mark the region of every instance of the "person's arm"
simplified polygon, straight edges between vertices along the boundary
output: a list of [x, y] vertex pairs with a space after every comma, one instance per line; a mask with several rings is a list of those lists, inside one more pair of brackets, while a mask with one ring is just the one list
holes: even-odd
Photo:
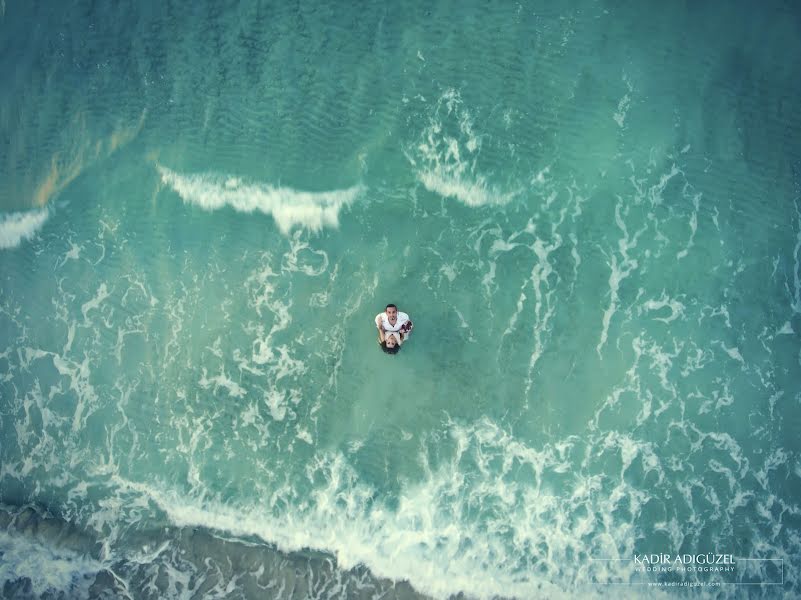
[[378, 335], [379, 343], [383, 343], [385, 340], [385, 333], [382, 326], [380, 313], [375, 319], [375, 323], [378, 330]]

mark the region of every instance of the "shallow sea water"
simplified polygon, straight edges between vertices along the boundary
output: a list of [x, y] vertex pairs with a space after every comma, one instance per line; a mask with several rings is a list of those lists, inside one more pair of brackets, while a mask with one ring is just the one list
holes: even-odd
[[[633, 2], [379, 4], [150, 2], [121, 7], [89, 2], [30, 3], [0, 0], [0, 549], [0, 589], [7, 598], [398, 598], [795, 597], [801, 593], [801, 339], [801, 10], [792, 2], [679, 3]], [[394, 357], [379, 352], [372, 319], [390, 301], [414, 319], [415, 333]], [[643, 572], [654, 554], [686, 557], [683, 571]], [[737, 564], [722, 573], [697, 569], [706, 554], [732, 556]]]

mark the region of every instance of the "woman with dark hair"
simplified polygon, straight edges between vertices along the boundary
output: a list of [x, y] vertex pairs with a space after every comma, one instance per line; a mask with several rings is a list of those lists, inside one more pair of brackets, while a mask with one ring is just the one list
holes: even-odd
[[379, 342], [379, 344], [383, 352], [389, 354], [397, 354], [402, 346], [397, 345], [390, 347], [387, 346], [386, 342]]
[[400, 350], [403, 339], [403, 335], [395, 332], [389, 332], [384, 335], [384, 340], [379, 339], [379, 344], [384, 352], [390, 354], [395, 354]]

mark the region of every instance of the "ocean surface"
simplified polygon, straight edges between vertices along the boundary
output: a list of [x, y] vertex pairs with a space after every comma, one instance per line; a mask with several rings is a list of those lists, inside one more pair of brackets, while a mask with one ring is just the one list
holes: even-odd
[[[546, 2], [35, 2], [0, 0], [0, 592], [4, 598], [354, 598], [365, 599], [798, 598], [801, 592], [801, 8], [797, 1], [665, 2], [627, 0]], [[415, 331], [396, 356], [381, 353], [372, 319], [391, 301], [414, 319]]]

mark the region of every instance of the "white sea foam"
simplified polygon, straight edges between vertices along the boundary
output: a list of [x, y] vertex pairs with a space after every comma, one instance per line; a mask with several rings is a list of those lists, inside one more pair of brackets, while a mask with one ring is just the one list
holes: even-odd
[[489, 205], [501, 205], [510, 201], [516, 195], [512, 193], [503, 193], [488, 185], [482, 176], [472, 181], [464, 179], [461, 175], [450, 172], [447, 167], [437, 167], [418, 174], [418, 178], [428, 190], [447, 198], [454, 198], [471, 207], [477, 207]]
[[0, 529], [0, 584], [8, 581], [13, 582], [22, 577], [29, 578], [32, 590], [37, 597], [41, 597], [49, 590], [53, 592], [66, 591], [70, 597], [88, 597], [88, 588], [94, 580], [93, 576], [105, 567], [97, 561], [83, 556], [67, 548], [50, 547], [26, 535], [11, 533]]
[[[245, 537], [257, 536], [288, 552], [311, 548], [335, 554], [338, 569], [347, 570], [364, 563], [378, 577], [409, 581], [417, 590], [441, 599], [462, 591], [475, 598], [508, 597], [575, 598], [576, 590], [563, 583], [579, 578], [589, 584], [584, 592], [592, 598], [598, 594], [589, 582], [622, 575], [615, 567], [590, 564], [585, 557], [626, 555], [634, 550], [634, 524], [641, 507], [649, 500], [648, 492], [634, 489], [625, 481], [624, 472], [639, 460], [646, 471], [656, 471], [662, 480], [662, 469], [651, 445], [620, 433], [609, 434], [591, 443], [617, 457], [620, 472], [610, 491], [600, 476], [571, 477], [578, 438], [569, 438], [541, 448], [530, 447], [488, 419], [469, 425], [448, 423], [449, 451], [432, 464], [424, 448], [440, 439], [420, 439], [420, 479], [405, 483], [392, 507], [384, 503], [379, 492], [360, 478], [345, 454], [338, 452], [320, 452], [307, 462], [304, 480], [314, 484], [300, 504], [296, 501], [298, 490], [291, 484], [243, 504], [224, 503], [202, 489], [191, 495], [159, 484], [135, 482], [111, 475], [126, 498], [132, 490], [164, 511], [175, 526], [204, 527]], [[610, 519], [622, 506], [634, 516], [631, 520]], [[307, 442], [311, 434], [298, 429], [297, 438]], [[598, 452], [586, 452], [585, 461], [594, 461]], [[350, 453], [358, 451], [362, 444], [352, 441]], [[561, 488], [557, 494], [550, 490], [555, 484]]]
[[525, 381], [526, 385], [524, 393], [526, 398], [533, 384], [534, 369], [545, 348], [544, 335], [549, 331], [549, 324], [556, 310], [556, 302], [552, 299], [556, 289], [549, 284], [549, 277], [553, 271], [549, 258], [550, 254], [561, 247], [562, 239], [557, 234], [552, 243], [548, 244], [544, 240], [537, 238], [531, 247], [538, 261], [533, 265], [529, 280], [532, 286], [534, 295], [534, 304], [533, 311], [529, 317], [532, 322], [532, 335], [534, 343], [534, 347], [530, 356], [527, 374]]
[[724, 342], [719, 342], [722, 349], [727, 353], [730, 358], [739, 362], [743, 365], [745, 365], [745, 362], [739, 350], [736, 346], [731, 348], [727, 347]]
[[661, 321], [665, 323], [669, 323], [678, 318], [683, 317], [685, 306], [677, 300], [670, 298], [664, 291], [659, 299], [651, 299], [647, 301], [642, 305], [641, 312], [659, 311], [665, 308], [670, 308], [670, 314], [665, 316], [657, 316], [651, 317], [655, 320]]
[[675, 176], [683, 173], [674, 163], [671, 167], [670, 172], [662, 174], [658, 183], [649, 188], [647, 194], [647, 198], [653, 206], [661, 205], [663, 201], [662, 192], [664, 191], [668, 184]]
[[278, 421], [282, 421], [285, 417], [287, 409], [287, 403], [284, 393], [276, 389], [271, 389], [265, 393], [264, 400], [270, 411], [273, 420]]
[[619, 298], [619, 289], [621, 282], [631, 274], [638, 266], [638, 261], [629, 256], [628, 252], [636, 247], [640, 235], [646, 230], [645, 226], [636, 232], [631, 239], [625, 223], [621, 215], [622, 203], [618, 202], [615, 209], [615, 219], [617, 225], [624, 235], [618, 242], [618, 250], [623, 260], [619, 264], [617, 255], [613, 254], [609, 263], [610, 271], [609, 281], [610, 295], [610, 302], [603, 315], [601, 337], [596, 349], [597, 354], [602, 357], [601, 351], [608, 338], [608, 333], [612, 317], [616, 311]]
[[463, 106], [459, 92], [449, 88], [438, 100], [428, 127], [423, 131], [420, 142], [407, 156], [415, 169], [417, 178], [428, 190], [446, 198], [453, 198], [470, 207], [506, 204], [518, 193], [506, 192], [487, 182], [487, 177], [478, 170], [477, 164], [482, 145], [482, 136], [476, 134], [470, 112]]
[[340, 211], [351, 204], [364, 189], [360, 184], [347, 189], [321, 192], [300, 191], [286, 187], [277, 187], [262, 183], [247, 183], [238, 178], [207, 174], [181, 174], [158, 165], [162, 181], [176, 192], [185, 202], [194, 204], [207, 211], [213, 211], [228, 206], [239, 212], [250, 213], [257, 211], [272, 216], [281, 233], [288, 234], [293, 227], [299, 226], [316, 232], [325, 227], [338, 227]]
[[37, 210], [11, 213], [0, 216], [0, 249], [14, 248], [19, 246], [23, 240], [31, 240], [41, 228], [50, 216], [50, 211], [46, 208]]
[[296, 435], [297, 438], [305, 442], [310, 445], [313, 445], [314, 442], [311, 433], [307, 429], [303, 428], [298, 428]]
[[[316, 510], [313, 514], [294, 514], [288, 522], [254, 508], [242, 510], [215, 502], [203, 501], [142, 484], [120, 482], [140, 491], [159, 506], [177, 527], [203, 526], [241, 536], [256, 535], [275, 544], [283, 551], [299, 551], [307, 548], [331, 551], [336, 555], [338, 567], [347, 570], [364, 563], [378, 576], [409, 581], [420, 590], [443, 599], [456, 590], [468, 590], [477, 597], [488, 598], [503, 592], [511, 592], [519, 597], [530, 597], [537, 586], [500, 573], [490, 574], [472, 552], [466, 558], [455, 555], [462, 538], [459, 528], [437, 513], [437, 495], [459, 484], [459, 479], [451, 479], [413, 490], [401, 500], [397, 513], [377, 507], [368, 515], [359, 514], [372, 492], [368, 489], [344, 491], [336, 484], [315, 494]], [[334, 479], [351, 480], [352, 474], [340, 471], [344, 468], [339, 458], [340, 466], [332, 463]], [[549, 597], [569, 597], [551, 585]]]
[[91, 375], [89, 356], [83, 356], [83, 361], [79, 364], [56, 354], [50, 354], [55, 367], [60, 374], [68, 377], [70, 389], [74, 393], [77, 400], [72, 423], [72, 430], [77, 431], [82, 427], [88, 415], [84, 415], [84, 411], [97, 403], [98, 397], [90, 381]]
[[690, 217], [689, 223], [690, 231], [690, 236], [686, 247], [677, 253], [676, 258], [679, 260], [687, 256], [694, 243], [694, 239], [697, 231], [698, 219], [698, 213], [701, 194], [696, 194], [693, 199], [694, 209]]
[[202, 370], [202, 376], [198, 383], [203, 389], [207, 389], [213, 386], [213, 392], [216, 394], [219, 388], [224, 388], [229, 396], [236, 398], [244, 397], [247, 393], [247, 390], [231, 379], [225, 372], [224, 367], [220, 374], [212, 377], [207, 377], [207, 371], [204, 367]]
[[61, 257], [56, 265], [56, 269], [62, 268], [68, 261], [73, 260], [78, 260], [80, 257], [80, 253], [83, 248], [82, 246], [75, 244], [70, 238], [69, 242], [70, 246], [70, 250], [62, 257]]
[[617, 107], [617, 110], [612, 117], [621, 129], [624, 125], [626, 116], [630, 107], [631, 99], [630, 95], [634, 90], [630, 80], [624, 72], [623, 76], [623, 80], [626, 85], [628, 91], [620, 100]]
[[94, 297], [90, 300], [83, 304], [81, 309], [84, 319], [84, 323], [88, 324], [87, 316], [90, 310], [99, 308], [102, 302], [110, 296], [109, 292], [105, 283], [101, 283]]

